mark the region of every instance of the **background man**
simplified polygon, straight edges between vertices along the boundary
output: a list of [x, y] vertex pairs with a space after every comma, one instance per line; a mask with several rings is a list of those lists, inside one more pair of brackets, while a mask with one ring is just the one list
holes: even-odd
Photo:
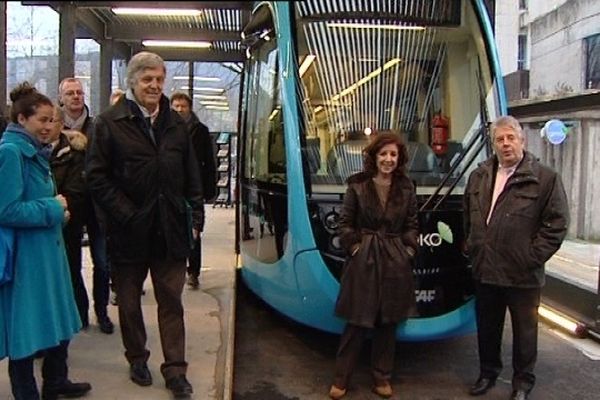
[[[107, 313], [110, 273], [106, 253], [106, 244], [105, 235], [100, 228], [99, 222], [93, 204], [88, 194], [86, 194], [85, 217], [90, 249], [93, 265], [93, 291], [94, 309], [100, 330], [107, 334], [113, 334], [114, 326]], [[80, 131], [87, 136], [92, 120], [88, 108], [85, 104], [83, 86], [79, 80], [71, 77], [63, 80], [59, 85], [59, 100], [64, 116], [64, 129]], [[88, 316], [88, 305], [87, 291], [83, 293], [76, 293], [76, 300], [82, 320], [82, 324], [85, 329], [89, 325]]]
[[544, 264], [559, 248], [567, 232], [569, 217], [566, 195], [559, 175], [548, 167], [541, 164], [531, 153], [524, 151], [524, 139], [521, 127], [517, 120], [509, 115], [498, 118], [492, 125], [491, 132], [495, 155], [479, 166], [471, 175], [467, 185], [465, 198], [465, 232], [475, 280], [480, 376], [470, 390], [470, 394], [475, 396], [484, 394], [493, 386], [502, 369], [501, 352], [502, 333], [506, 308], [510, 311], [513, 333], [513, 371], [511, 400], [525, 400], [535, 383], [534, 367], [537, 357], [538, 311], [541, 288], [544, 283]]
[[[210, 136], [208, 127], [202, 123], [191, 109], [192, 105], [192, 100], [186, 93], [178, 92], [171, 96], [171, 106], [184, 120], [191, 136], [192, 142], [202, 178], [203, 190], [204, 199], [209, 200], [215, 197], [216, 193], [216, 164], [215, 160], [212, 140]], [[201, 237], [199, 234], [194, 242], [194, 246], [188, 262], [188, 278], [187, 283], [191, 288], [196, 289], [199, 287], [199, 277], [201, 266]]]
[[142, 386], [152, 385], [152, 377], [147, 365], [150, 353], [146, 346], [147, 337], [141, 307], [141, 296], [143, 283], [149, 270], [158, 306], [158, 321], [164, 358], [161, 369], [167, 387], [177, 397], [187, 397], [194, 391], [186, 378], [184, 311], [181, 296], [185, 280], [185, 262], [191, 247], [190, 236], [198, 234], [204, 219], [201, 183], [197, 163], [185, 123], [177, 113], [170, 108], [169, 99], [162, 94], [166, 71], [164, 61], [155, 53], [141, 52], [132, 57], [127, 68], [128, 91], [112, 106], [96, 118], [87, 168], [87, 175], [92, 196], [106, 216], [108, 247], [119, 304], [119, 319], [126, 358], [130, 364], [130, 379]]

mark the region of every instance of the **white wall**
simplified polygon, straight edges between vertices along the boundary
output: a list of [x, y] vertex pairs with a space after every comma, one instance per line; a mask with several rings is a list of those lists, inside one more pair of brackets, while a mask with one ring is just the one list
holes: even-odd
[[[552, 11], [560, 6], [570, 0], [528, 0], [528, 13], [530, 21], [532, 21]], [[513, 0], [517, 3], [518, 3], [518, 0]]]
[[502, 75], [507, 75], [517, 70], [518, 46], [519, 24], [519, 18], [518, 1], [496, 1], [495, 32], [495, 37], [498, 48], [499, 57], [502, 71]]
[[[539, 158], [545, 164], [550, 166], [560, 173], [567, 195], [571, 219], [568, 233], [569, 237], [596, 241], [600, 240], [600, 180], [595, 178], [600, 167], [600, 122], [594, 109], [569, 114], [538, 116], [524, 119], [528, 122], [522, 123], [527, 141], [527, 149]], [[572, 128], [564, 143], [557, 146], [552, 145], [539, 136], [539, 126], [549, 119], [557, 117], [573, 124]]]
[[571, 87], [576, 94], [585, 90], [585, 56], [583, 42], [584, 38], [600, 32], [600, 0], [569, 0], [557, 8], [532, 22], [530, 26], [531, 55], [530, 62], [530, 97], [536, 97], [536, 91], [540, 88], [544, 89], [548, 95], [557, 95], [557, 85], [565, 85]]

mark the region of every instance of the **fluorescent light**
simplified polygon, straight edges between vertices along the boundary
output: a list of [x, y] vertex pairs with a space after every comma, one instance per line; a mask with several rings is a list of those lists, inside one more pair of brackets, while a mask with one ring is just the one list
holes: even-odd
[[209, 100], [207, 101], [200, 101], [200, 104], [205, 105], [226, 106], [227, 106], [230, 104], [226, 101], [217, 101]]
[[586, 330], [585, 326], [571, 319], [552, 309], [546, 305], [540, 305], [538, 308], [538, 314], [543, 318], [553, 323], [566, 330], [572, 334], [580, 337], [585, 335]]
[[75, 75], [74, 78], [77, 79], [90, 79], [90, 76], [88, 75]]
[[217, 106], [209, 105], [204, 107], [207, 109], [221, 111], [229, 111], [229, 107]]
[[337, 23], [331, 22], [327, 23], [327, 27], [332, 28], [342, 28], [365, 29], [374, 29], [397, 30], [423, 30], [426, 28], [422, 26], [412, 26], [394, 25], [378, 24], [356, 23]]
[[218, 93], [222, 93], [226, 90], [221, 88], [203, 87], [194, 87], [193, 91], [201, 91]]
[[314, 113], [318, 113], [323, 110], [324, 110], [324, 107], [320, 105], [318, 106], [314, 109]]
[[270, 121], [274, 119], [274, 117], [278, 114], [279, 110], [278, 109], [274, 109], [270, 115], [269, 118]]
[[299, 69], [299, 73], [300, 77], [304, 77], [303, 76], [314, 61], [316, 59], [316, 55], [309, 54], [304, 57], [304, 59], [301, 64]]
[[201, 10], [191, 9], [173, 9], [151, 8], [128, 8], [118, 7], [116, 8], [111, 8], [112, 12], [118, 15], [127, 15], [150, 16], [198, 16], [202, 14]]
[[[196, 91], [202, 91], [218, 93], [223, 93], [225, 90], [221, 88], [205, 87], [193, 87], [193, 90]], [[189, 86], [185, 85], [180, 87], [181, 90], [189, 90], [190, 88]]]
[[386, 62], [383, 66], [376, 69], [367, 75], [348, 87], [343, 90], [331, 98], [333, 102], [337, 101], [342, 97], [347, 95], [351, 93], [358, 88], [379, 75], [384, 71], [388, 69], [401, 62], [401, 59], [397, 58], [393, 58]]
[[195, 98], [211, 100], [228, 100], [227, 96], [221, 95], [210, 95], [198, 94], [194, 94], [193, 97]]
[[[194, 75], [193, 80], [202, 81], [220, 81], [220, 78], [216, 77], [205, 77], [195, 76]], [[189, 80], [189, 76], [174, 76], [173, 79], [176, 80]]]
[[143, 40], [142, 45], [149, 47], [167, 47], [190, 48], [207, 48], [211, 47], [212, 43], [205, 41], [186, 41], [164, 40]]

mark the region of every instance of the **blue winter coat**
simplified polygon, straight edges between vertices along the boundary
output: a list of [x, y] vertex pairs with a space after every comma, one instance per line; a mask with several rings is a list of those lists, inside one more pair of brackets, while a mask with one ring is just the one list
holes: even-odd
[[[63, 208], [54, 197], [55, 189], [48, 161], [37, 152], [35, 141], [28, 136], [19, 125], [10, 124], [0, 144], [0, 180], [2, 187], [0, 194], [0, 225], [15, 228], [15, 248], [16, 252], [14, 280], [0, 288], [0, 358], [20, 359], [31, 355], [40, 350], [58, 345], [60, 341], [70, 339], [79, 331], [81, 324], [74, 299], [62, 233]], [[24, 171], [28, 174], [24, 182]]]

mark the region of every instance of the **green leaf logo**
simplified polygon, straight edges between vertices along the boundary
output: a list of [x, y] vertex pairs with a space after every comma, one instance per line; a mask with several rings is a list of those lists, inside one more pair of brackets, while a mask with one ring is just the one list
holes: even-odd
[[453, 234], [449, 226], [443, 222], [442, 221], [438, 221], [437, 226], [438, 232], [441, 238], [445, 241], [451, 244], [453, 243]]

